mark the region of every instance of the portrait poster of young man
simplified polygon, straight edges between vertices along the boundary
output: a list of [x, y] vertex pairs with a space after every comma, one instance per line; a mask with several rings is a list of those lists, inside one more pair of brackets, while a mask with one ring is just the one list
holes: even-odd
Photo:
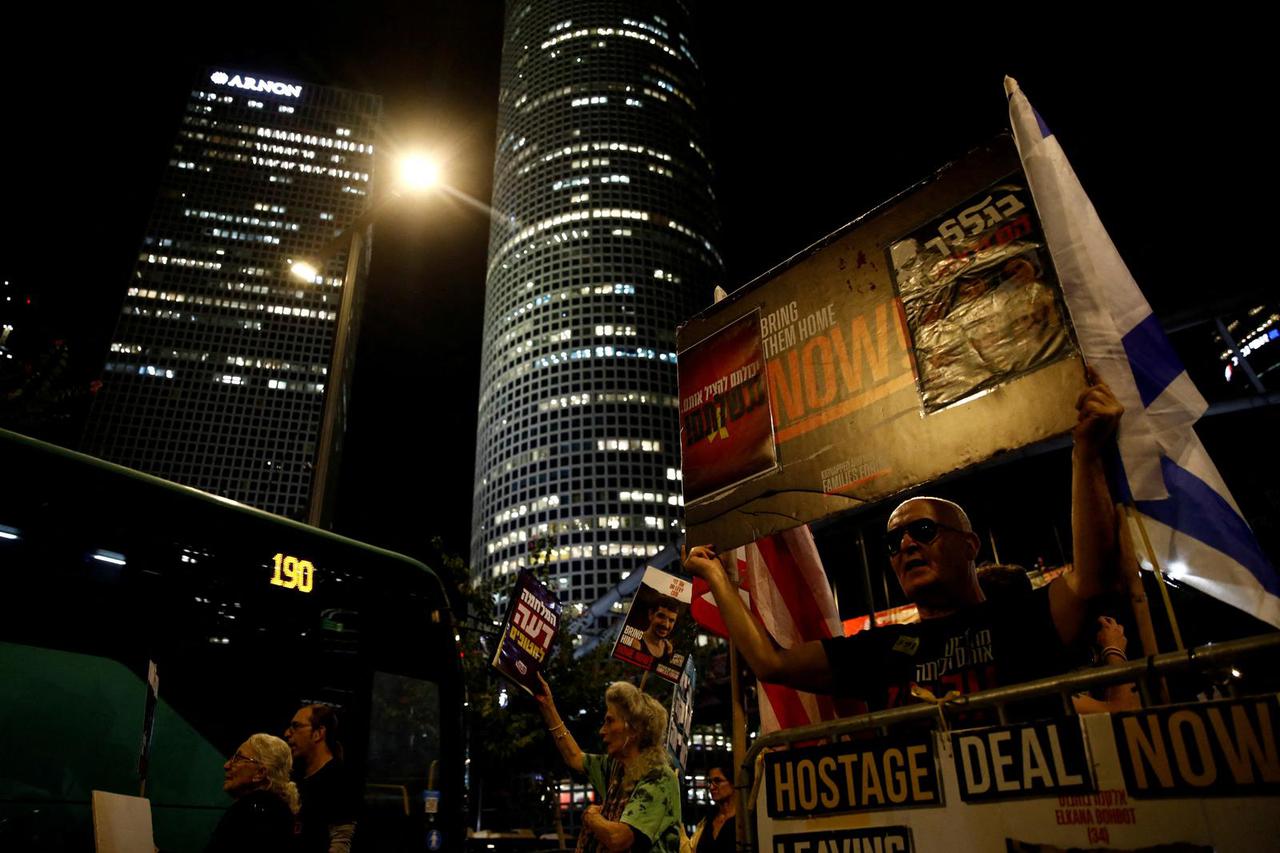
[[687, 580], [649, 566], [636, 593], [613, 650], [614, 657], [654, 673], [672, 683], [678, 681], [687, 657], [687, 649], [677, 647], [676, 628], [686, 616], [691, 600], [691, 586]]

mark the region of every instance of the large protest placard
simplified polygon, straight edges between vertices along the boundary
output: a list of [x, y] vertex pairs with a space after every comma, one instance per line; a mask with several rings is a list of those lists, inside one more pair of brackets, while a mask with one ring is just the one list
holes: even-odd
[[646, 567], [642, 581], [636, 592], [613, 649], [612, 656], [654, 673], [672, 683], [677, 683], [686, 661], [688, 649], [677, 648], [674, 640], [676, 627], [689, 609], [692, 589], [689, 581], [653, 567]]
[[977, 851], [1145, 850], [1152, 849], [1247, 851], [1273, 848], [1280, 829], [1280, 708], [1274, 695], [1109, 715], [1101, 714], [1007, 726], [878, 738], [854, 738], [827, 745], [766, 753], [756, 808], [759, 850], [817, 853], [824, 850]]
[[[1020, 447], [1066, 433], [1075, 422], [1074, 400], [1084, 386], [1084, 374], [1061, 303], [1060, 291], [1012, 142], [1001, 136], [692, 318], [678, 329], [683, 472], [689, 540], [728, 548], [878, 500]], [[768, 407], [773, 456], [763, 446], [763, 410]]]
[[540, 692], [537, 676], [550, 652], [556, 638], [560, 617], [561, 606], [556, 596], [529, 571], [524, 569], [517, 577], [503, 625], [503, 632], [491, 663], [496, 670], [533, 695]]

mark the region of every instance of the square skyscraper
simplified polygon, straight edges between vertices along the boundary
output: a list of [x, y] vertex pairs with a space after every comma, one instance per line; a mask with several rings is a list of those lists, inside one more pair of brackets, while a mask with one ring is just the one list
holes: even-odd
[[[322, 520], [327, 472], [340, 446], [347, 387], [330, 375], [348, 376], [367, 259], [368, 240], [359, 240], [351, 268], [344, 251], [334, 254], [311, 281], [290, 275], [290, 262], [310, 259], [363, 214], [371, 197], [375, 133], [382, 115], [379, 96], [264, 77], [232, 68], [207, 68], [192, 87], [131, 278], [85, 434], [87, 453], [292, 518]], [[327, 395], [339, 395], [329, 403], [328, 428], [324, 429]], [[335, 350], [344, 369], [334, 371]], [[344, 287], [352, 289], [343, 308]]]

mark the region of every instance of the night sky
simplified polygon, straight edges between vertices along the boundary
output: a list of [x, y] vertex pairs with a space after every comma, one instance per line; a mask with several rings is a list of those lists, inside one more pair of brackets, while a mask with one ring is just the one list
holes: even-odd
[[[706, 105], [725, 230], [719, 242], [731, 291], [1009, 126], [1001, 78], [1012, 74], [1055, 133], [1157, 314], [1247, 292], [1274, 292], [1259, 257], [1249, 261], [1250, 214], [1271, 145], [1258, 123], [1266, 51], [1248, 41], [1263, 38], [1214, 22], [995, 17], [995, 8], [946, 13], [909, 10], [830, 12], [824, 4], [788, 4], [754, 18], [704, 15], [699, 52], [710, 89]], [[209, 63], [257, 74], [381, 93], [385, 99], [383, 154], [414, 145], [436, 151], [456, 189], [487, 203], [491, 187], [501, 29], [501, 4], [474, 0], [289, 6], [223, 4], [177, 14], [165, 7], [31, 24], [29, 55], [6, 50], [7, 110], [4, 163], [9, 167], [4, 277], [34, 292], [92, 370], [100, 369], [152, 199], [195, 71]], [[488, 221], [473, 208], [441, 199], [407, 207], [377, 227], [337, 518], [338, 531], [428, 560], [432, 535], [461, 555], [468, 549]]]

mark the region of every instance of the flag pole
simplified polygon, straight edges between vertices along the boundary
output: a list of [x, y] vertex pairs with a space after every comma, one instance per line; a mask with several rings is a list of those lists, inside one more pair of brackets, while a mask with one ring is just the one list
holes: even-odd
[[[745, 780], [742, 765], [746, 757], [746, 723], [740, 672], [740, 664], [736, 645], [730, 639], [729, 644], [730, 681], [731, 695], [731, 748], [734, 773], [735, 796], [739, 798], [738, 807], [738, 814], [744, 816], [748, 814], [745, 801], [747, 789], [742, 785]], [[736, 848], [741, 850], [746, 840], [746, 820], [735, 820]]]
[[1150, 603], [1143, 585], [1128, 520], [1128, 507], [1122, 503], [1116, 506], [1120, 570], [1138, 631], [1140, 641], [1144, 656], [1151, 656], [1160, 652], [1150, 612]]
[[[735, 643], [730, 637], [728, 641], [730, 672], [731, 706], [731, 750], [734, 773], [735, 796], [740, 797], [738, 814], [747, 815], [741, 763], [746, 758], [746, 723], [738, 654]], [[730, 561], [721, 560], [730, 578], [736, 587], [740, 581], [736, 557]], [[737, 849], [742, 849], [746, 842], [746, 820], [735, 820]], [[713, 291], [713, 301], [717, 303], [727, 298], [727, 291], [717, 284]]]
[[[1120, 570], [1138, 632], [1138, 637], [1145, 657], [1150, 657], [1160, 652], [1152, 619], [1149, 600], [1143, 584], [1128, 520], [1128, 506], [1117, 503], [1115, 512], [1118, 534], [1118, 556]], [[1162, 704], [1169, 704], [1170, 698], [1167, 683], [1161, 676], [1157, 682], [1143, 684], [1143, 695], [1149, 695], [1149, 691], [1158, 689]]]
[[1176, 650], [1181, 651], [1185, 649], [1175, 613], [1161, 566], [1150, 540], [1141, 516], [1131, 499], [1127, 508], [1130, 515], [1136, 522], [1148, 556], [1152, 564], [1153, 570], [1157, 579], [1165, 609], [1172, 631]]
[[[739, 814], [746, 815], [745, 803], [742, 783], [744, 779], [740, 765], [746, 755], [746, 723], [738, 654], [735, 644], [731, 638], [728, 641], [730, 672], [731, 706], [731, 750], [734, 773], [735, 796], [739, 797]], [[736, 557], [730, 561], [721, 560], [730, 578], [736, 586], [740, 581]], [[740, 821], [735, 820], [737, 849], [742, 849], [746, 840], [746, 820]], [[718, 303], [729, 296], [724, 288], [718, 285], [713, 290], [713, 301]], [[727, 563], [732, 562], [732, 568]]]
[[[862, 571], [864, 591], [867, 603], [868, 621], [869, 628], [873, 629], [877, 628], [876, 610], [870, 578], [870, 567], [865, 542], [863, 527], [859, 521], [857, 542], [862, 563]], [[837, 605], [837, 614], [839, 609]]]
[[[731, 710], [730, 744], [733, 779], [740, 815], [746, 815], [746, 790], [743, 784], [745, 780], [742, 764], [746, 757], [746, 720], [739, 654], [735, 642], [730, 638], [728, 644], [730, 676]], [[734, 588], [738, 587], [741, 581], [737, 556], [738, 548], [719, 558]], [[735, 821], [736, 849], [741, 849], [746, 840], [745, 821]]]

